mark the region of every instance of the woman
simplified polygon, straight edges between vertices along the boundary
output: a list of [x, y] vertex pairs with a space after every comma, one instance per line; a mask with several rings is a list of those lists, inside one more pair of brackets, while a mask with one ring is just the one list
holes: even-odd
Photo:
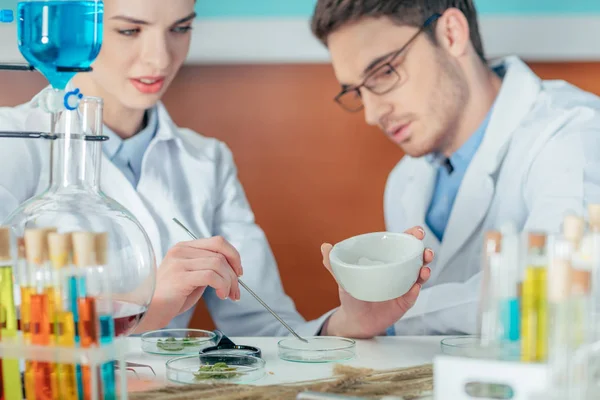
[[[149, 235], [158, 261], [157, 285], [153, 301], [137, 332], [165, 327], [187, 327], [195, 303], [203, 296], [217, 326], [232, 336], [266, 335], [275, 336], [287, 335], [287, 331], [257, 302], [247, 296], [240, 302], [240, 291], [237, 278], [244, 272], [244, 280], [300, 334], [315, 335], [329, 315], [308, 323], [298, 314], [291, 299], [284, 293], [275, 262], [263, 232], [254, 222], [254, 218], [236, 174], [236, 168], [229, 150], [223, 143], [176, 126], [160, 101], [187, 56], [194, 17], [195, 0], [105, 0], [103, 46], [91, 73], [79, 74], [72, 83], [87, 96], [98, 96], [104, 99], [104, 132], [111, 138], [104, 147], [102, 186], [104, 192], [134, 213]], [[35, 141], [11, 140], [0, 146], [1, 165], [24, 172], [17, 178], [0, 174], [0, 221], [21, 203], [42, 189], [47, 155]], [[25, 121], [32, 112], [30, 104], [0, 110], [0, 130], [18, 130], [24, 128]], [[177, 217], [204, 239], [188, 241], [185, 233], [170, 220]]]

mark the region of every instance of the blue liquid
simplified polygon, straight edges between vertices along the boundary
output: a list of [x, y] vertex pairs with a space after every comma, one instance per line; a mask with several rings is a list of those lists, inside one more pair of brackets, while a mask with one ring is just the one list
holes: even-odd
[[75, 326], [75, 343], [79, 345], [78, 322], [78, 298], [86, 296], [86, 281], [85, 277], [72, 276], [68, 278], [68, 284], [69, 296], [68, 301], [70, 306], [70, 310], [72, 313]]
[[58, 72], [56, 67], [77, 68], [89, 68], [98, 55], [102, 44], [103, 22], [103, 1], [65, 1], [55, 0], [43, 1], [20, 2], [17, 9], [19, 49], [26, 60], [46, 77], [52, 87], [63, 90], [76, 72]]
[[501, 316], [504, 334], [504, 340], [511, 342], [520, 341], [520, 308], [519, 301], [516, 297], [512, 299], [505, 300], [500, 304], [501, 312]]
[[[85, 277], [70, 276], [68, 280], [68, 285], [70, 310], [73, 315], [75, 331], [75, 341], [77, 347], [80, 342], [78, 331], [78, 308], [77, 299], [82, 293], [85, 297]], [[82, 373], [81, 365], [77, 364], [76, 367], [76, 376], [78, 396], [78, 400], [83, 400], [84, 396], [84, 391]]]
[[[116, 400], [115, 367], [113, 362], [107, 362], [101, 366], [101, 375], [102, 375], [104, 400]], [[110, 316], [102, 315], [99, 317], [100, 325], [100, 341], [101, 345], [111, 343], [115, 336], [114, 319]]]
[[84, 392], [83, 381], [81, 365], [77, 364], [76, 367], [76, 376], [77, 386], [78, 396], [78, 400], [84, 400]]
[[520, 338], [521, 340], [521, 323], [520, 302], [518, 298], [508, 298], [500, 301], [500, 321], [502, 328], [503, 336], [501, 337], [502, 349], [501, 359], [508, 361], [520, 361], [521, 357]]

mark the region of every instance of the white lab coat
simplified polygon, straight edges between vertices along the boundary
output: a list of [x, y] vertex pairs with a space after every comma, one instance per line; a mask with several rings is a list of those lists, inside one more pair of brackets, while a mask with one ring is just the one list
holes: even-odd
[[398, 232], [416, 225], [424, 226], [426, 233], [425, 244], [436, 253], [430, 281], [425, 285], [415, 305], [394, 327], [397, 335], [416, 334], [430, 334], [477, 333], [477, 308], [481, 281], [482, 239], [486, 231], [499, 228], [511, 220], [520, 231], [540, 230], [553, 233], [559, 231], [564, 215], [570, 211], [584, 215], [587, 204], [600, 202], [600, 99], [562, 81], [542, 81], [519, 58], [511, 57], [504, 60], [506, 72], [484, 139], [467, 170], [455, 201], [442, 242], [428, 229], [425, 218], [435, 185], [436, 168], [424, 158], [404, 157], [390, 174], [385, 191], [385, 217], [387, 229]]
[[[148, 234], [159, 264], [170, 247], [181, 241], [188, 241], [189, 237], [171, 219], [177, 217], [200, 237], [223, 236], [239, 251], [244, 269], [244, 282], [267, 302], [284, 320], [301, 334], [309, 336], [317, 333], [328, 314], [313, 322], [306, 322], [296, 310], [293, 301], [284, 293], [275, 261], [263, 231], [255, 224], [254, 217], [238, 178], [232, 154], [224, 143], [176, 126], [163, 105], [158, 104], [159, 129], [144, 155], [140, 180], [136, 189], [110, 160], [103, 156], [101, 170], [101, 189], [109, 196], [121, 203], [135, 215]], [[21, 203], [47, 187], [49, 162], [48, 143], [41, 140], [0, 139], [0, 222]], [[242, 289], [242, 300], [238, 303], [220, 300], [211, 289], [205, 292], [204, 299], [216, 324], [225, 334], [233, 336], [286, 336], [288, 331], [248, 293]], [[0, 108], [0, 130], [21, 130], [45, 124], [49, 116], [27, 104], [12, 108]], [[172, 321], [169, 327], [186, 327], [192, 314], [192, 309]]]

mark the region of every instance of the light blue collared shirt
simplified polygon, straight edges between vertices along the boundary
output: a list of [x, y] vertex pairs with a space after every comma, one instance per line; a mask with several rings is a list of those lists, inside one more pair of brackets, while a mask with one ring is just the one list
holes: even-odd
[[[449, 158], [453, 168], [453, 172], [449, 173], [446, 167], [442, 165], [438, 166], [437, 178], [434, 192], [426, 218], [426, 222], [428, 226], [441, 242], [458, 191], [466, 170], [482, 141], [490, 119], [492, 112], [490, 109], [485, 119], [475, 133]], [[396, 331], [394, 326], [390, 326], [386, 331], [386, 336], [396, 336]], [[431, 162], [439, 162], [441, 157], [438, 155], [431, 155], [426, 158]]]
[[438, 239], [442, 241], [447, 224], [459, 189], [467, 169], [473, 157], [477, 151], [484, 137], [492, 113], [491, 109], [484, 120], [473, 134], [449, 159], [453, 169], [452, 173], [443, 165], [438, 166], [435, 188], [427, 214], [425, 222]]
[[103, 145], [103, 152], [120, 171], [124, 174], [134, 187], [137, 187], [141, 174], [142, 163], [145, 152], [156, 133], [158, 129], [158, 119], [156, 107], [146, 111], [147, 122], [146, 126], [143, 130], [131, 137], [124, 140], [114, 133], [108, 127], [104, 126], [104, 134], [110, 138]]

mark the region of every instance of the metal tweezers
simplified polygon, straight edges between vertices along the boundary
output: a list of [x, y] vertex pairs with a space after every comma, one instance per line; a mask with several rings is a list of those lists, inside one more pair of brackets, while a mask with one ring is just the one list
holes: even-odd
[[[130, 362], [126, 362], [126, 369], [127, 371], [131, 371], [139, 378], [138, 374], [137, 373], [134, 368], [147, 368], [151, 370], [155, 377], [157, 375], [156, 374], [152, 367], [149, 365], [142, 364]], [[115, 369], [119, 369], [119, 366], [117, 362], [115, 365]]]

